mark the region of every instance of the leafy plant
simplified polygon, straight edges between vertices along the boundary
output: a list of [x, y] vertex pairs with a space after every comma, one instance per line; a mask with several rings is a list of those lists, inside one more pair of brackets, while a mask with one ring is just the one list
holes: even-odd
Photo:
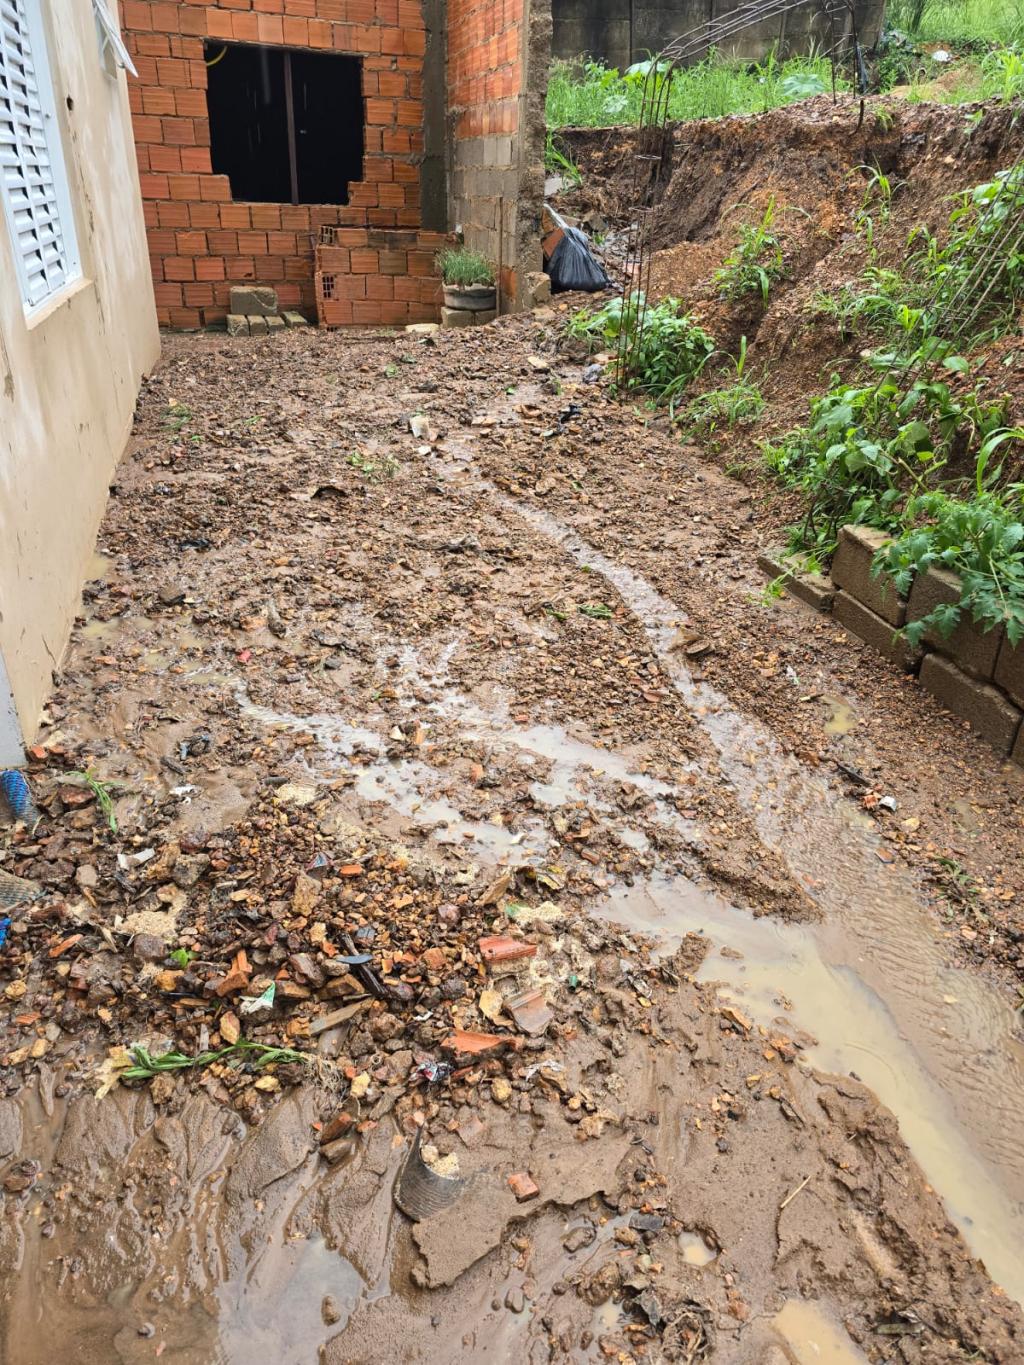
[[443, 248], [437, 255], [436, 262], [438, 270], [445, 284], [450, 286], [467, 287], [475, 284], [494, 285], [496, 276], [493, 264], [482, 254], [463, 246]]
[[772, 284], [783, 278], [786, 272], [781, 244], [773, 229], [775, 214], [775, 199], [772, 195], [759, 221], [740, 225], [738, 245], [714, 273], [713, 277], [723, 298], [736, 299], [746, 294], [760, 294], [763, 303], [767, 303]]
[[121, 1072], [122, 1080], [148, 1080], [158, 1075], [207, 1066], [222, 1061], [233, 1066], [249, 1065], [255, 1069], [262, 1069], [275, 1063], [296, 1062], [311, 1063], [311, 1056], [286, 1047], [277, 1047], [239, 1039], [236, 1043], [222, 1049], [202, 1052], [192, 1056], [173, 1050], [154, 1057], [143, 1044], [134, 1044], [127, 1049], [135, 1063]]
[[[833, 552], [840, 525], [851, 521], [896, 532], [907, 518], [907, 501], [928, 493], [952, 455], [976, 443], [1001, 439], [1006, 414], [1001, 403], [983, 403], [976, 393], [956, 398], [943, 380], [923, 378], [902, 391], [892, 379], [863, 387], [837, 385], [812, 403], [809, 425], [764, 448], [768, 465], [785, 486], [802, 491], [808, 503], [805, 518], [789, 532], [792, 549], [812, 550], [824, 559]], [[959, 357], [948, 357], [945, 364], [955, 372], [962, 363]]]
[[735, 370], [735, 382], [730, 386], [708, 390], [691, 400], [681, 414], [681, 418], [694, 432], [702, 430], [710, 436], [722, 424], [729, 428], [755, 420], [765, 410], [766, 402], [758, 387], [744, 377], [747, 352], [747, 340], [745, 336], [741, 338], [739, 357], [728, 357]]
[[195, 954], [190, 950], [183, 947], [179, 947], [169, 954], [170, 960], [174, 962], [176, 966], [183, 970], [187, 969]]
[[546, 136], [545, 167], [548, 173], [560, 176], [564, 184], [575, 190], [583, 184], [583, 176], [571, 153], [549, 129]]
[[577, 611], [586, 616], [595, 619], [607, 620], [612, 618], [614, 613], [610, 607], [602, 603], [581, 604]]
[[614, 345], [625, 332], [631, 358], [631, 372], [626, 381], [626, 387], [644, 390], [657, 402], [671, 403], [700, 372], [715, 349], [713, 340], [682, 308], [680, 301], [670, 297], [655, 305], [646, 305], [642, 293], [635, 292], [627, 296], [614, 299], [595, 312], [583, 309], [570, 319], [566, 328], [567, 335], [592, 345]]
[[116, 835], [119, 829], [114, 807], [112, 788], [117, 784], [104, 781], [90, 770], [85, 771], [74, 771], [66, 775], [65, 780], [72, 784], [86, 787], [93, 792], [98, 806], [104, 817], [111, 833]]
[[904, 511], [905, 531], [877, 554], [874, 570], [891, 572], [897, 591], [906, 595], [915, 575], [933, 567], [951, 570], [961, 578], [962, 590], [958, 602], [939, 604], [926, 616], [907, 624], [904, 634], [915, 646], [930, 629], [948, 637], [966, 614], [983, 632], [1004, 625], [1009, 641], [1016, 646], [1024, 636], [1024, 487], [1017, 484], [998, 490], [999, 469], [987, 480], [984, 472], [997, 447], [1007, 440], [1024, 441], [1024, 430], [1006, 429], [994, 432], [983, 444], [978, 455], [974, 493], [969, 499], [938, 488], [909, 498]]

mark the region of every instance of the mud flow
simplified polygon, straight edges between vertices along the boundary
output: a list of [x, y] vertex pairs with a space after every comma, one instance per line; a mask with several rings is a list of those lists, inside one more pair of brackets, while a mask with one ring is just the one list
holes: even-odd
[[[756, 561], [765, 515], [749, 490], [643, 409], [617, 399], [561, 341], [564, 312], [549, 310], [464, 333], [378, 338], [293, 332], [269, 342], [169, 336], [112, 491], [75, 629], [28, 773], [38, 811], [0, 834], [0, 890], [12, 922], [1, 956], [0, 1359], [38, 1365], [72, 1349], [83, 1365], [501, 1361], [718, 1361], [740, 1365], [1024, 1360], [1024, 1062], [1018, 1005], [1022, 781], [883, 663], [815, 614], [764, 601]], [[817, 101], [785, 116], [839, 200], [861, 143], [844, 144]], [[946, 148], [946, 112], [917, 110], [889, 151], [925, 129]], [[595, 152], [591, 184], [613, 183], [618, 152], [608, 140]], [[970, 156], [1001, 155], [1003, 143], [978, 127]]]

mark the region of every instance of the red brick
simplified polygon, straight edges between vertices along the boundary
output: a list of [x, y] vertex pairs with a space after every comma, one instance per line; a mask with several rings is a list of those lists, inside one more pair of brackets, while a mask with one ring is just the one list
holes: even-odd
[[143, 174], [140, 178], [141, 191], [144, 198], [157, 199], [164, 199], [169, 198], [168, 175]]
[[260, 43], [269, 44], [281, 44], [284, 40], [282, 19], [278, 16], [260, 14], [258, 18], [258, 39]]
[[252, 257], [230, 257], [225, 262], [225, 266], [227, 278], [234, 281], [245, 280], [252, 280], [256, 278], [254, 263]]
[[195, 260], [195, 272], [197, 280], [212, 281], [223, 280], [225, 276], [225, 263], [223, 259], [216, 257], [209, 256]]
[[281, 207], [273, 204], [253, 204], [250, 209], [251, 219], [251, 224], [254, 229], [264, 229], [279, 228], [281, 224]]
[[200, 147], [181, 147], [181, 166], [183, 171], [193, 172], [200, 174], [209, 174], [212, 169], [210, 149], [207, 145]]
[[371, 325], [382, 321], [382, 310], [385, 305], [378, 301], [358, 299], [353, 301], [352, 318], [353, 323]]
[[368, 275], [366, 279], [366, 297], [381, 300], [392, 300], [394, 296], [394, 286], [395, 282], [392, 277], [381, 275]]
[[295, 255], [298, 249], [295, 234], [278, 231], [270, 231], [268, 235], [268, 249], [271, 254], [288, 255]]
[[172, 175], [168, 177], [169, 188], [168, 197], [178, 200], [191, 200], [200, 198], [200, 178], [196, 175], [183, 175], [178, 176]]
[[201, 231], [184, 231], [177, 234], [176, 246], [178, 256], [201, 256], [206, 254], [208, 250], [206, 233]]
[[187, 227], [189, 223], [189, 209], [187, 204], [182, 202], [174, 202], [172, 203], [162, 203], [157, 206], [158, 220], [161, 226], [168, 227]]
[[163, 124], [164, 141], [174, 147], [195, 146], [196, 130], [194, 121], [189, 118], [166, 118], [159, 121]]
[[155, 302], [160, 306], [167, 307], [181, 306], [183, 296], [181, 284], [165, 283], [154, 285]]
[[196, 309], [172, 308], [170, 312], [170, 324], [175, 327], [191, 329], [199, 328], [201, 324], [200, 312]]
[[168, 58], [158, 58], [156, 63], [158, 76], [158, 84], [162, 86], [179, 87], [187, 87], [190, 83], [187, 64], [182, 59]]
[[236, 41], [251, 42], [260, 42], [258, 19], [255, 14], [247, 13], [236, 13], [233, 17], [233, 35]]
[[173, 112], [180, 116], [192, 119], [205, 119], [207, 115], [207, 103], [205, 91], [189, 89], [173, 92], [173, 107], [170, 111], [164, 109], [160, 112]]
[[308, 24], [306, 18], [295, 18], [286, 16], [283, 20], [283, 41], [290, 46], [309, 46]]
[[232, 198], [228, 176], [216, 175], [208, 175], [200, 178], [200, 196], [203, 200], [220, 201], [228, 201]]
[[164, 271], [167, 281], [192, 281], [194, 277], [194, 262], [188, 258], [169, 256], [164, 259]]
[[189, 205], [189, 215], [190, 225], [194, 228], [218, 228], [220, 219], [218, 204], [198, 202]]
[[309, 209], [304, 206], [281, 205], [281, 226], [285, 229], [297, 229], [308, 230], [310, 226], [310, 218]]
[[126, 30], [150, 30], [152, 26], [151, 6], [138, 0], [123, 0], [122, 7], [123, 24]]
[[180, 149], [173, 147], [165, 147], [161, 145], [153, 145], [148, 148], [149, 164], [151, 170], [161, 172], [180, 172], [182, 168], [181, 161]]
[[250, 208], [246, 205], [231, 203], [224, 203], [219, 206], [220, 222], [223, 228], [241, 228], [246, 229], [251, 226]]
[[[142, 89], [142, 106], [144, 115], [166, 115], [175, 113], [175, 93], [171, 90], [166, 90], [159, 87]], [[156, 118], [148, 119], [137, 117], [133, 122], [134, 135], [137, 141], [151, 142], [159, 138], [159, 122]], [[154, 126], [157, 130], [156, 139], [145, 130]]]
[[208, 33], [211, 38], [229, 39], [233, 37], [232, 15], [221, 9], [211, 7], [206, 11], [207, 17]]
[[208, 305], [212, 305], [214, 301], [212, 284], [199, 282], [201, 283], [185, 283], [184, 290], [184, 304], [201, 308]]
[[207, 233], [210, 253], [226, 256], [239, 255], [238, 238], [238, 231], [216, 230]]
[[241, 231], [238, 235], [238, 244], [240, 253], [251, 255], [267, 255], [267, 238], [266, 233]]
[[181, 33], [191, 35], [206, 36], [208, 32], [208, 15], [213, 11], [193, 6], [181, 7], [179, 14]]

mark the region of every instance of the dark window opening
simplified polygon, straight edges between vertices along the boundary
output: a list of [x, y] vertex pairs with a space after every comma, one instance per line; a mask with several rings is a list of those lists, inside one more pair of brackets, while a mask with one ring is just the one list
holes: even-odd
[[279, 48], [207, 42], [205, 48], [208, 67], [208, 103], [213, 173], [228, 175], [234, 200], [304, 204], [348, 204], [350, 184], [363, 179], [364, 123], [360, 58]]

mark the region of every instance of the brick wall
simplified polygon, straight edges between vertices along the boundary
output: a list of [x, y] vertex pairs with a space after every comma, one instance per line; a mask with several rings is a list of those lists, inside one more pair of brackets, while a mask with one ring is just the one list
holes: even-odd
[[[140, 75], [129, 86], [159, 321], [168, 326], [195, 327], [217, 321], [226, 315], [229, 285], [254, 281], [277, 288], [282, 307], [314, 310], [313, 239], [323, 224], [388, 233], [389, 250], [421, 250], [421, 167], [431, 157], [424, 140], [424, 60], [429, 37], [420, 0], [226, 0], [224, 6], [163, 0], [120, 0], [124, 37]], [[232, 202], [228, 177], [212, 174], [204, 39], [333, 51], [361, 57], [366, 120], [364, 179], [351, 186], [348, 206], [320, 206]], [[435, 316], [435, 291], [423, 277], [385, 274], [369, 289], [367, 271], [352, 286], [360, 322], [412, 321]]]
[[543, 197], [545, 121], [544, 102], [551, 35], [550, 7], [541, 0], [448, 0], [448, 130], [452, 207], [455, 222], [461, 225], [468, 245], [483, 252], [500, 267], [504, 306], [515, 306], [522, 298], [524, 273], [541, 267], [539, 240]]

